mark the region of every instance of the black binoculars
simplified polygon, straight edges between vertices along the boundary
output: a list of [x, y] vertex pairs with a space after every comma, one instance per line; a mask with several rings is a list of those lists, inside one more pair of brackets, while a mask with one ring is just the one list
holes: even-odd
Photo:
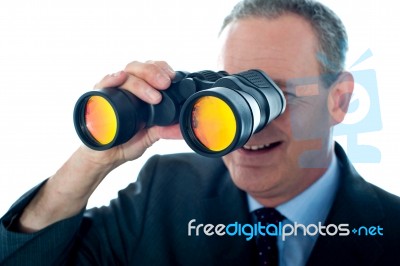
[[152, 105], [144, 102], [128, 91], [120, 88], [108, 88], [87, 92], [78, 99], [74, 111], [74, 125], [79, 136], [85, 145], [96, 150], [105, 150], [126, 142], [142, 129], [156, 125], [165, 126], [179, 123], [182, 134], [187, 144], [196, 152], [202, 155], [212, 157], [219, 157], [243, 146], [253, 134], [259, 131], [285, 111], [286, 102], [283, 93], [277, 85], [263, 72], [259, 70], [252, 70], [230, 75], [224, 71], [216, 72], [206, 70], [192, 73], [178, 71], [169, 88], [160, 92], [163, 100], [158, 104]]

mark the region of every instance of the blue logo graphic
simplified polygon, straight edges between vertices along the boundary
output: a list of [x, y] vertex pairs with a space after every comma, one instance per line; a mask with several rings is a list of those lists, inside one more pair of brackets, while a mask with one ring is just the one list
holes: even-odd
[[[347, 135], [347, 154], [353, 163], [379, 163], [381, 160], [381, 154], [379, 148], [369, 145], [358, 143], [358, 137], [360, 133], [365, 133], [378, 131], [382, 129], [382, 123], [379, 100], [376, 72], [372, 69], [365, 69], [367, 70], [351, 71], [355, 81], [355, 89], [351, 103], [345, 121], [334, 128], [334, 136]], [[372, 56], [372, 52], [368, 49], [350, 68], [350, 69], [366, 60]], [[349, 119], [351, 122], [346, 123]]]
[[[379, 100], [376, 73], [374, 69], [367, 69], [363, 70], [350, 71], [354, 78], [354, 89], [351, 101], [344, 121], [334, 127], [333, 136], [346, 136], [347, 140], [347, 155], [353, 163], [378, 163], [382, 160], [380, 150], [376, 147], [358, 142], [358, 136], [363, 133], [374, 132], [382, 129], [382, 123]], [[309, 121], [305, 121], [299, 117], [302, 113], [302, 105], [312, 105], [321, 101], [321, 89], [325, 89], [321, 83], [324, 77], [311, 77], [287, 80], [287, 90], [299, 97], [307, 97], [303, 100], [293, 99], [296, 107], [293, 111], [289, 109], [292, 134], [296, 140], [302, 142], [310, 148], [307, 151], [302, 153], [299, 158], [299, 163], [303, 168], [322, 167], [327, 167], [327, 165], [320, 165], [319, 160], [312, 159], [321, 156], [321, 146], [326, 145], [326, 129], [330, 127], [330, 120], [309, 114]], [[372, 52], [368, 49], [350, 68], [360, 64], [372, 56]]]

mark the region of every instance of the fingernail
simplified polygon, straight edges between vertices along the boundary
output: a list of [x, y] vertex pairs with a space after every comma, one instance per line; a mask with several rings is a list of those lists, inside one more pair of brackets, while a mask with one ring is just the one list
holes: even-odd
[[121, 75], [122, 71], [119, 71], [110, 75], [112, 77], [117, 77]]

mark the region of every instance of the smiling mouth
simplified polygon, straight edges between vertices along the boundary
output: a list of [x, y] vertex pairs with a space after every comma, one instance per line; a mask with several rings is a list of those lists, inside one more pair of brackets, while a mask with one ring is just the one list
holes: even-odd
[[257, 145], [244, 145], [242, 148], [243, 150], [252, 152], [259, 151], [268, 151], [273, 149], [283, 143], [280, 141], [277, 142], [274, 142], [269, 144]]

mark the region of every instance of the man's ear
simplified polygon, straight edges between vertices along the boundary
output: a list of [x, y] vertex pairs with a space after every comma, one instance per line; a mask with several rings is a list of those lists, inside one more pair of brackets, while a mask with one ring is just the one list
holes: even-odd
[[342, 72], [339, 76], [335, 83], [330, 87], [330, 91], [328, 97], [328, 109], [330, 113], [331, 119], [331, 125], [333, 126], [342, 122], [348, 110], [351, 98], [354, 88], [354, 79], [351, 73], [347, 72]]

